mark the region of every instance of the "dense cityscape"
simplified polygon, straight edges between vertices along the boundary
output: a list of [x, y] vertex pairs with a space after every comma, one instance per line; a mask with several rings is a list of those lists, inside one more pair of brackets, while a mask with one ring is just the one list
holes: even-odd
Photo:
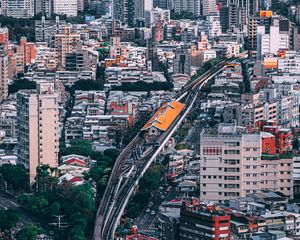
[[0, 0], [0, 240], [258, 240], [300, 240], [300, 5], [298, 0]]

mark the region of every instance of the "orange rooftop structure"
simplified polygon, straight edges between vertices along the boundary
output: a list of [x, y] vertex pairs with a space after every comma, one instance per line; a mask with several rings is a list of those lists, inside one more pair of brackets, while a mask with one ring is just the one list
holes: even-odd
[[171, 125], [174, 121], [179, 115], [182, 111], [184, 109], [185, 105], [175, 100], [168, 103], [163, 104], [151, 118], [144, 126], [141, 131], [144, 131], [149, 130], [149, 135], [155, 135], [162, 131], [166, 131]]

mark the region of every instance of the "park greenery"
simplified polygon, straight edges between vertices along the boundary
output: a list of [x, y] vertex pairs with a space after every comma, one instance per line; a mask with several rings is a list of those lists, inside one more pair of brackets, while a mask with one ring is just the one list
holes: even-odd
[[19, 220], [19, 214], [17, 211], [8, 209], [9, 210], [1, 209], [0, 210], [0, 233], [3, 232], [7, 232], [11, 230], [12, 228], [16, 227], [17, 224]]
[[28, 41], [32, 41], [31, 42], [35, 41], [35, 23], [34, 19], [17, 19], [12, 17], [8, 17], [1, 14], [0, 19], [1, 27], [7, 27], [9, 31], [9, 40], [17, 42], [21, 39], [20, 38], [24, 36], [27, 37]]
[[[89, 141], [85, 140], [73, 140], [70, 147], [61, 146], [61, 155], [77, 154], [89, 157], [97, 162], [91, 168], [90, 172], [86, 174], [85, 178], [87, 181], [85, 185], [75, 186], [68, 182], [59, 183], [58, 177], [56, 177], [57, 169], [51, 168], [47, 165], [43, 165], [37, 168], [36, 184], [32, 188], [35, 192], [29, 192], [29, 178], [22, 166], [5, 164], [0, 169], [2, 182], [6, 182], [10, 189], [21, 193], [18, 199], [23, 209], [35, 216], [45, 225], [57, 221], [56, 216], [63, 215], [63, 222], [65, 223], [63, 228], [53, 227], [55, 239], [63, 239], [82, 240], [90, 238], [92, 232], [96, 209], [96, 203], [101, 197], [104, 191], [112, 169], [114, 162], [118, 155], [118, 151], [114, 149], [109, 149], [102, 152], [94, 151]], [[15, 226], [19, 216], [13, 212], [6, 212], [0, 211], [0, 225], [1, 231], [6, 231]], [[28, 226], [18, 234], [17, 239], [31, 239], [31, 236], [36, 235], [41, 232], [33, 226]], [[97, 189], [97, 196], [92, 186], [95, 182]]]
[[288, 17], [288, 11], [289, 3], [283, 1], [277, 0], [272, 0], [271, 9], [272, 10], [275, 12], [276, 12], [283, 16]]
[[16, 192], [25, 191], [29, 190], [29, 177], [27, 172], [26, 172], [22, 166], [18, 165], [15, 165], [5, 164], [0, 167], [0, 174], [2, 182], [3, 183], [7, 186], [7, 189], [12, 190]]
[[17, 240], [35, 240], [37, 236], [37, 235], [41, 233], [41, 229], [36, 226], [32, 224], [29, 224], [26, 226], [18, 232], [17, 236]]
[[[44, 187], [39, 189], [33, 194], [24, 194], [19, 197], [19, 201], [22, 207], [32, 214], [39, 218], [42, 223], [55, 223], [56, 219], [55, 216], [59, 215], [63, 215], [64, 224], [61, 226], [64, 228], [53, 227], [55, 239], [72, 239], [83, 240], [88, 238], [91, 234], [95, 212], [95, 207], [94, 194], [90, 184], [86, 184], [78, 186], [74, 186], [67, 182], [58, 185], [58, 178], [45, 174], [45, 170], [38, 172], [38, 179]], [[32, 229], [27, 229], [26, 233], [32, 231]], [[48, 180], [52, 177], [51, 181]]]
[[[0, 239], [11, 239], [10, 237], [13, 229], [16, 228], [18, 223], [20, 219], [20, 215], [18, 211], [9, 209], [0, 209]], [[43, 231], [41, 229], [32, 224], [28, 224], [20, 230], [17, 234], [16, 239], [19, 240], [35, 240], [38, 234], [39, 234]]]
[[36, 82], [27, 80], [25, 79], [18, 79], [20, 80], [15, 80], [13, 83], [8, 86], [9, 95], [10, 94], [16, 93], [20, 90], [27, 89], [36, 89]]
[[91, 143], [87, 140], [73, 140], [70, 147], [66, 148], [65, 146], [61, 146], [60, 151], [60, 155], [76, 154], [84, 156], [89, 157], [94, 160], [97, 160], [95, 165], [86, 176], [86, 180], [90, 178], [96, 183], [97, 187], [97, 197], [100, 199], [104, 191], [112, 169], [114, 163], [118, 155], [118, 150], [114, 149], [106, 149], [103, 153], [93, 150]]
[[140, 81], [139, 82], [133, 83], [124, 83], [120, 86], [113, 86], [112, 89], [114, 91], [154, 91], [163, 90], [167, 91], [172, 89], [173, 88], [173, 84], [170, 82], [158, 82], [156, 81], [152, 83], [148, 83]]

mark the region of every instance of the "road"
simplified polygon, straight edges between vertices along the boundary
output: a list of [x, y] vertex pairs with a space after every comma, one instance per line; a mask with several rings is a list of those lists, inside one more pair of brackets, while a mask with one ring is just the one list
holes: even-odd
[[0, 191], [0, 209], [12, 209], [17, 211], [20, 213], [20, 217], [19, 221], [17, 225], [17, 229], [20, 229], [27, 225], [32, 223], [33, 224], [40, 227], [44, 228], [47, 226], [43, 226], [38, 220], [38, 219], [22, 209], [19, 204], [17, 200], [15, 198], [4, 192]]
[[[173, 191], [171, 191], [167, 192], [168, 185], [164, 184], [163, 180], [160, 186], [160, 190], [155, 192], [154, 196], [150, 199], [149, 203], [152, 202], [153, 204], [152, 206], [148, 206], [144, 208], [140, 215], [135, 219], [134, 224], [137, 225], [138, 231], [140, 233], [145, 235], [154, 237], [158, 238], [159, 236], [157, 231], [156, 224], [158, 220], [157, 215], [158, 217], [159, 207], [164, 201], [169, 200], [170, 196], [173, 195]], [[150, 210], [155, 212], [155, 214], [147, 213], [146, 210], [148, 207]], [[162, 198], [161, 197], [162, 193], [166, 197]]]

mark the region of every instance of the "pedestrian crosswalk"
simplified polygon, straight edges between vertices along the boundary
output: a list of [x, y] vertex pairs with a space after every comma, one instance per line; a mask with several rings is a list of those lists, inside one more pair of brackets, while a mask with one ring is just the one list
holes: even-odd
[[141, 234], [150, 235], [157, 235], [157, 230], [151, 229], [140, 229], [137, 231]]

